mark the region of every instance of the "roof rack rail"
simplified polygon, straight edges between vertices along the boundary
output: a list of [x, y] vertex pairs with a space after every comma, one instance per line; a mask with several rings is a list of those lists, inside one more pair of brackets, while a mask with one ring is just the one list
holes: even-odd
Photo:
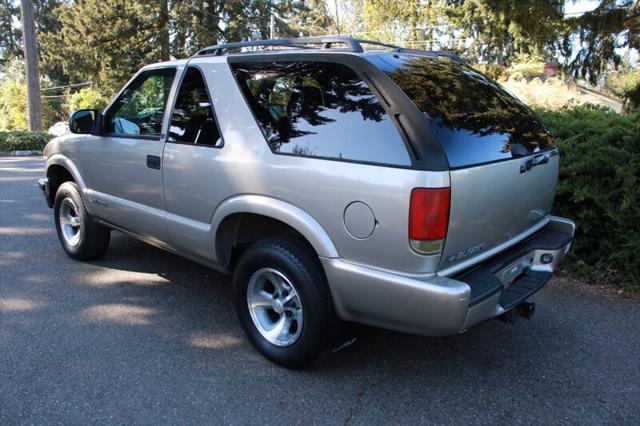
[[360, 53], [365, 51], [362, 45], [368, 45], [379, 46], [389, 48], [399, 53], [405, 53], [423, 55], [427, 55], [446, 56], [453, 60], [460, 62], [464, 62], [454, 51], [429, 51], [403, 48], [399, 46], [387, 43], [377, 41], [361, 39], [345, 36], [316, 36], [314, 37], [307, 37], [280, 39], [254, 40], [252, 41], [227, 43], [209, 46], [202, 49], [195, 53], [192, 57], [209, 55], [220, 56], [223, 52], [235, 49], [240, 49], [248, 47], [288, 47], [302, 49], [317, 49], [319, 44], [321, 49], [330, 49], [336, 44], [343, 44], [347, 46], [338, 48], [341, 51]]
[[402, 53], [418, 55], [433, 55], [437, 56], [446, 57], [457, 62], [464, 63], [464, 61], [455, 51], [441, 50], [437, 50], [429, 51], [417, 49], [402, 48], [398, 48], [397, 51], [398, 53]]
[[314, 45], [321, 45], [321, 49], [329, 49], [336, 44], [346, 44], [347, 48], [341, 48], [339, 50], [358, 53], [364, 52], [363, 44], [367, 44], [397, 49], [401, 47], [390, 44], [375, 41], [358, 39], [350, 37], [338, 36], [318, 36], [316, 37], [308, 37], [281, 39], [258, 40], [242, 42], [228, 43], [210, 46], [204, 48], [197, 52], [194, 56], [210, 55], [220, 56], [225, 50], [239, 49], [247, 47], [289, 47], [305, 49], [312, 49]]

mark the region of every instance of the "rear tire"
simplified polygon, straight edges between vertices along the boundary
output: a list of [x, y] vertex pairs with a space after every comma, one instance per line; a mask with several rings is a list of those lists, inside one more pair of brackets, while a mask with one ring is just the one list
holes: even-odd
[[329, 355], [331, 347], [330, 330], [330, 296], [326, 280], [317, 256], [304, 242], [292, 238], [282, 237], [274, 237], [254, 243], [243, 253], [236, 266], [233, 279], [234, 304], [241, 324], [250, 341], [263, 356], [275, 363], [288, 368], [300, 368], [319, 361]]
[[60, 185], [55, 195], [54, 208], [54, 215], [57, 234], [63, 248], [70, 257], [83, 261], [96, 259], [105, 254], [110, 241], [110, 229], [95, 222], [86, 210], [76, 183], [68, 181]]

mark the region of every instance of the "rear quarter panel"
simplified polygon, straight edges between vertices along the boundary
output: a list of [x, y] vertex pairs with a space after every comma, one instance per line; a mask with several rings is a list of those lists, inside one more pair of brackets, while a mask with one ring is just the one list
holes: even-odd
[[[304, 211], [320, 224], [330, 237], [340, 257], [350, 261], [408, 273], [433, 273], [438, 264], [439, 256], [421, 256], [411, 250], [408, 241], [408, 215], [411, 190], [416, 187], [449, 187], [449, 173], [418, 171], [408, 169], [272, 154], [226, 62], [203, 59], [194, 60], [201, 68], [208, 84], [225, 143], [210, 165], [217, 170], [217, 180], [211, 186], [212, 197], [220, 201], [218, 207], [231, 197], [243, 194], [262, 195], [285, 201]], [[374, 232], [367, 239], [357, 239], [350, 235], [344, 227], [344, 209], [354, 201], [364, 202], [373, 210], [376, 220]]]

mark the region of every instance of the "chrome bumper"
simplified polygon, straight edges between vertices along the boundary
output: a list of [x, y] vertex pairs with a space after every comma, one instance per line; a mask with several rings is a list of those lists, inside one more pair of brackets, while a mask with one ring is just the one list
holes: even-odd
[[[436, 274], [428, 276], [410, 276], [357, 264], [340, 259], [321, 258], [329, 283], [336, 312], [342, 319], [410, 333], [435, 336], [443, 336], [457, 334], [480, 322], [500, 315], [514, 308], [520, 293], [524, 300], [544, 286], [568, 250], [576, 225], [568, 219], [551, 217], [547, 225], [530, 237], [495, 256], [471, 268], [475, 270], [485, 267], [490, 271], [496, 284], [494, 289], [478, 288], [467, 271], [455, 276], [447, 277]], [[565, 234], [568, 243], [558, 246], [540, 244], [523, 253], [524, 243], [549, 231]], [[526, 285], [524, 276], [536, 276], [536, 285], [521, 293], [516, 292], [518, 285]]]

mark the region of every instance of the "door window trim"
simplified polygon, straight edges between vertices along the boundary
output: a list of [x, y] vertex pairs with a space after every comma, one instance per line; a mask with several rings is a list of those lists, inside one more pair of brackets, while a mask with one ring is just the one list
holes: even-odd
[[145, 73], [163, 70], [174, 70], [174, 75], [172, 83], [165, 106], [164, 116], [160, 135], [132, 135], [112, 133], [105, 133], [101, 136], [126, 139], [134, 139], [156, 141], [161, 141], [165, 138], [167, 127], [166, 115], [172, 99], [172, 93], [174, 90], [176, 82], [176, 78], [179, 72], [177, 66], [164, 66], [162, 67], [144, 68], [140, 70], [135, 74], [129, 80], [118, 93], [116, 97], [111, 101], [103, 111], [103, 116], [108, 118], [108, 113], [117, 103], [120, 100], [124, 93], [139, 76]]
[[[185, 145], [197, 147], [222, 149], [225, 145], [225, 141], [215, 109], [205, 74], [200, 66], [196, 64], [188, 64], [184, 66], [181, 72], [175, 92], [170, 102], [171, 106], [170, 114], [168, 117], [168, 128], [164, 135], [165, 139], [165, 143], [168, 143], [180, 145]], [[212, 145], [199, 145], [191, 142], [175, 141], [169, 139], [169, 133], [171, 122], [182, 84], [190, 67], [197, 70], [200, 74], [204, 83], [206, 92], [208, 97], [215, 124], [218, 130], [220, 137], [220, 143]]]

